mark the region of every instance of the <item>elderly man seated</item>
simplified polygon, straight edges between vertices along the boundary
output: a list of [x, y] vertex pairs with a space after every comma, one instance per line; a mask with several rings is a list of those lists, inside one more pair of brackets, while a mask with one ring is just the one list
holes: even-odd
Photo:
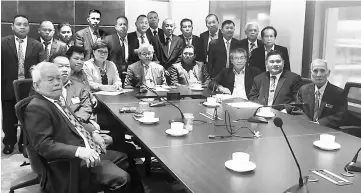
[[144, 84], [149, 87], [154, 87], [157, 85], [167, 85], [164, 67], [152, 61], [153, 57], [154, 49], [152, 45], [148, 44], [141, 44], [138, 49], [135, 50], [136, 54], [137, 52], [140, 60], [128, 66], [127, 73], [125, 81], [125, 88], [138, 87]]
[[168, 70], [168, 71], [170, 75], [170, 83], [173, 85], [184, 85], [201, 84], [208, 85], [209, 81], [210, 81], [210, 77], [208, 73], [204, 64], [199, 62], [195, 61], [196, 55], [194, 46], [190, 45], [187, 45], [183, 50], [182, 55], [181, 62], [173, 64]]

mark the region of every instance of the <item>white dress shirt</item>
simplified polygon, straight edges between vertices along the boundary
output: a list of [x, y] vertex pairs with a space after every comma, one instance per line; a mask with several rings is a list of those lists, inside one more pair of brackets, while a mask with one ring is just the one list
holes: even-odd
[[120, 36], [118, 35], [120, 34], [117, 34], [120, 42], [120, 45], [123, 43], [125, 47], [125, 59], [127, 63], [129, 55], [128, 51], [129, 47], [128, 49], [128, 43], [127, 36], [125, 36], [123, 41], [122, 41]]
[[235, 76], [234, 85], [232, 96], [234, 96], [239, 97], [244, 99], [248, 99], [246, 94], [245, 85], [245, 69], [244, 69], [239, 73], [235, 70], [233, 70]]
[[[89, 28], [90, 32], [92, 37], [93, 43], [97, 41], [98, 40], [98, 36], [94, 35], [94, 31], [90, 26]], [[100, 37], [100, 34], [99, 35]], [[100, 38], [99, 37], [99, 39], [100, 39]]]
[[187, 39], [189, 39], [189, 45], [192, 45], [192, 39], [193, 39], [191, 34], [190, 38], [187, 38], [187, 37], [183, 35], [185, 42], [186, 46], [187, 44]]
[[154, 29], [150, 27], [149, 29], [151, 30], [152, 34], [153, 37], [154, 35], [154, 31], [156, 31], [158, 36], [159, 34], [158, 28]]
[[[27, 37], [27, 35], [23, 40], [22, 46], [22, 50], [25, 58], [26, 55], [27, 41], [28, 40]], [[21, 39], [16, 36], [15, 37], [15, 42], [16, 48], [16, 52], [18, 52], [19, 47], [19, 43], [17, 39]]]
[[[47, 49], [48, 53], [47, 53], [50, 57], [51, 46], [53, 42], [53, 38], [49, 41], [51, 42], [47, 45]], [[46, 49], [44, 43], [44, 41], [40, 36], [41, 45], [42, 44], [44, 52]]]
[[318, 104], [320, 105], [322, 100], [325, 89], [328, 83], [328, 80], [323, 86], [319, 88], [315, 85], [315, 100], [316, 98], [316, 94], [318, 90], [320, 92], [319, 103]]
[[[140, 46], [142, 44], [142, 40], [141, 35], [143, 34], [140, 34], [137, 30], [136, 32], [139, 43]], [[144, 36], [143, 40], [144, 38], [144, 43], [147, 44], [149, 44], [149, 39], [148, 41], [147, 36], [145, 32], [143, 35]]]

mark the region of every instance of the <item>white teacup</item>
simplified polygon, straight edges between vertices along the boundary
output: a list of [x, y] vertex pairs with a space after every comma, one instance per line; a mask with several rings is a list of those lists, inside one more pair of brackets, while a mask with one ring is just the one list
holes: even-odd
[[147, 111], [143, 113], [143, 115], [144, 119], [145, 119], [149, 120], [154, 119], [155, 115], [155, 112], [154, 112]]
[[197, 83], [191, 85], [193, 86], [191, 87], [196, 88], [202, 88], [202, 85]]
[[321, 133], [320, 138], [321, 143], [328, 144], [333, 144], [335, 141], [335, 136], [328, 134], [322, 134]]
[[207, 97], [207, 101], [208, 103], [213, 104], [217, 103], [217, 98], [213, 97]]
[[184, 123], [182, 122], [172, 122], [171, 125], [171, 130], [174, 130], [172, 131], [179, 133], [177, 132], [182, 132], [182, 131], [184, 128]]
[[262, 114], [268, 115], [269, 114], [272, 112], [271, 109], [271, 107], [262, 107], [261, 109], [260, 107], [259, 113]]
[[242, 152], [236, 152], [232, 154], [232, 159], [235, 163], [242, 164], [248, 163], [250, 158], [250, 155], [246, 153]]

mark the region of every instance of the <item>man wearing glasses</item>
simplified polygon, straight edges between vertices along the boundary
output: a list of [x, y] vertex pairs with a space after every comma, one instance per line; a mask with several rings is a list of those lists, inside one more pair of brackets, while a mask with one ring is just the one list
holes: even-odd
[[230, 54], [231, 68], [224, 68], [218, 75], [209, 85], [209, 89], [216, 91], [217, 93], [230, 94], [237, 97], [248, 99], [249, 93], [251, 89], [254, 77], [261, 73], [258, 68], [252, 67], [247, 66], [247, 51], [242, 48], [237, 48], [239, 49], [232, 50]]
[[264, 72], [255, 77], [249, 96], [249, 100], [256, 102], [263, 105], [267, 105], [288, 104], [296, 101], [297, 94], [299, 89], [301, 85], [301, 77], [298, 75], [288, 70], [284, 70], [284, 61], [283, 56], [281, 52], [277, 50], [270, 50], [267, 55], [266, 61], [268, 72]]
[[149, 87], [154, 87], [157, 85], [167, 85], [165, 76], [165, 72], [164, 67], [152, 61], [154, 52], [153, 46], [149, 44], [142, 44], [134, 51], [137, 53], [140, 60], [128, 66], [127, 73], [125, 81], [125, 88], [140, 87], [143, 83]]

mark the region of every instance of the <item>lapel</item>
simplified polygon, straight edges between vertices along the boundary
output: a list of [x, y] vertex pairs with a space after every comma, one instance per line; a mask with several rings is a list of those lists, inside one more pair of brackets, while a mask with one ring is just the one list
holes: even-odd
[[207, 48], [204, 50], [208, 50], [208, 43], [209, 35], [209, 31], [206, 31], [203, 42], [204, 44], [204, 48]]
[[[222, 38], [217, 40], [219, 45], [218, 46], [221, 50], [222, 53], [227, 54], [227, 51], [224, 40], [223, 41], [223, 36]], [[225, 66], [225, 63], [224, 64]]]
[[16, 57], [17, 59], [18, 57], [16, 47], [14, 34], [13, 36], [12, 34], [8, 39], [7, 42], [10, 48], [14, 53]]
[[332, 96], [332, 93], [329, 92], [330, 89], [328, 89], [330, 83], [327, 83], [327, 84], [322, 97], [321, 100], [320, 108], [318, 112], [318, 117], [321, 118], [321, 116], [325, 107], [325, 106], [327, 102], [325, 99], [326, 98], [328, 97], [326, 96]]
[[[265, 75], [264, 79], [263, 83], [264, 81], [263, 87], [264, 85], [263, 94], [264, 92], [264, 97], [263, 101], [265, 102], [265, 105], [267, 105], [269, 93], [270, 76], [270, 74], [268, 71]], [[263, 91], [259, 92], [262, 93], [262, 92]]]
[[120, 44], [120, 40], [117, 34], [116, 33], [112, 35], [113, 42], [109, 44], [113, 44], [113, 50], [115, 53], [118, 49], [119, 51], [121, 46]]
[[90, 27], [86, 27], [85, 30], [85, 36], [89, 41], [92, 46], [94, 44], [90, 29], [88, 28]]
[[140, 61], [138, 61], [136, 67], [137, 72], [139, 72], [139, 78], [140, 82], [138, 83], [142, 84], [144, 80], [144, 69]]
[[306, 101], [310, 101], [310, 104], [308, 104], [310, 109], [309, 108], [310, 113], [310, 117], [312, 118], [314, 117], [315, 101], [315, 86], [314, 84], [310, 84], [308, 88], [307, 89], [307, 94], [308, 100]]
[[[238, 45], [237, 41], [239, 41], [234, 38], [233, 37], [231, 41], [230, 50], [231, 50], [235, 49]], [[222, 37], [222, 39], [223, 39], [223, 38]]]
[[173, 52], [176, 45], [177, 45], [178, 41], [176, 38], [176, 36], [172, 34], [172, 39], [170, 47], [168, 59], [172, 54], [172, 52]]
[[160, 45], [164, 54], [167, 58], [169, 57], [167, 52], [168, 48], [166, 42], [165, 44], [165, 39], [164, 35], [160, 35], [162, 36], [159, 36]]
[[27, 56], [30, 56], [32, 52], [33, 48], [33, 44], [36, 43], [32, 39], [28, 37], [27, 44], [26, 52], [25, 55], [25, 59], [29, 57]]
[[285, 72], [282, 72], [282, 73], [279, 80], [278, 81], [275, 92], [274, 96], [273, 101], [274, 102], [278, 95], [283, 85], [287, 78], [287, 75], [286, 77]]
[[50, 56], [54, 54], [58, 46], [58, 43], [56, 39], [53, 39], [53, 41], [51, 45]]

